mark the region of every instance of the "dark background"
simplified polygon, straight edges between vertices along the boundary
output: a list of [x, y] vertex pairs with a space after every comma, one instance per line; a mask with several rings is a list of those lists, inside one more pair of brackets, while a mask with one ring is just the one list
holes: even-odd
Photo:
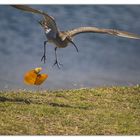
[[[42, 17], [38, 15], [34, 15], [26, 12], [21, 11], [7, 5], [1, 5], [0, 8], [0, 89], [8, 89], [31, 88], [33, 87], [24, 85], [23, 78], [24, 73], [30, 69], [37, 67], [43, 67], [43, 72], [47, 73], [49, 76], [48, 80], [42, 85], [42, 88], [47, 89], [70, 88], [74, 88], [119, 85], [134, 85], [140, 83], [140, 40], [129, 39], [100, 34], [82, 34], [75, 37], [74, 40], [79, 49], [79, 53], [77, 53], [72, 45], [66, 48], [58, 50], [58, 59], [64, 66], [60, 69], [52, 66], [55, 60], [54, 53], [54, 48], [53, 44], [48, 44], [47, 51], [47, 61], [45, 65], [40, 60], [43, 54], [43, 41], [46, 39], [43, 30], [37, 22]], [[54, 17], [60, 30], [66, 30], [82, 26], [94, 26], [104, 28], [111, 28], [120, 29], [135, 33], [140, 34], [140, 5], [31, 5], [32, 7], [43, 10], [48, 12], [48, 14]]]

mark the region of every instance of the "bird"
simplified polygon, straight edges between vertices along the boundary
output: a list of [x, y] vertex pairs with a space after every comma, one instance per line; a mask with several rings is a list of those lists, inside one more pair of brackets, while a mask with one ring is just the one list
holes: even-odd
[[38, 22], [44, 30], [45, 31], [45, 35], [47, 39], [47, 40], [44, 41], [44, 52], [42, 57], [41, 60], [42, 62], [44, 59], [44, 64], [46, 61], [46, 47], [47, 43], [53, 43], [55, 46], [55, 60], [54, 65], [57, 65], [59, 69], [62, 64], [58, 62], [57, 55], [56, 51], [57, 51], [58, 48], [64, 48], [70, 45], [71, 43], [75, 48], [78, 53], [78, 48], [74, 42], [73, 43], [73, 38], [77, 35], [81, 34], [82, 33], [98, 33], [105, 34], [122, 37], [132, 39], [140, 39], [140, 35], [139, 35], [132, 33], [115, 29], [110, 29], [94, 27], [95, 26], [87, 27], [80, 27], [72, 29], [65, 31], [61, 31], [58, 27], [55, 21], [54, 17], [51, 16], [46, 12], [39, 10], [36, 9], [26, 5], [11, 5], [11, 6], [20, 10], [36, 14], [42, 15], [43, 17], [43, 19], [39, 21]]

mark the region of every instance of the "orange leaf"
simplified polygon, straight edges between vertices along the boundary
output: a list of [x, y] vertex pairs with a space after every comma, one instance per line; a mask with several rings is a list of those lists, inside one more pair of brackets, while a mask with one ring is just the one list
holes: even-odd
[[36, 80], [34, 84], [37, 85], [39, 85], [43, 83], [48, 77], [48, 75], [46, 74], [38, 74]]
[[41, 68], [36, 68], [33, 70], [31, 70], [25, 73], [24, 78], [24, 83], [30, 85], [39, 85], [43, 83], [48, 77], [48, 75], [46, 74], [39, 74], [39, 72], [43, 69]]

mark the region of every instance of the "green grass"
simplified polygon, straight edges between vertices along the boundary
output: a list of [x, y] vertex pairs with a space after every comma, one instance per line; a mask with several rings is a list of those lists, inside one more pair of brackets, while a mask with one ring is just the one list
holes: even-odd
[[47, 91], [42, 92], [20, 91], [8, 91], [10, 92], [2, 91], [0, 93], [0, 135], [140, 135], [140, 86], [135, 86], [133, 87], [116, 87], [90, 88], [85, 89], [69, 90]]

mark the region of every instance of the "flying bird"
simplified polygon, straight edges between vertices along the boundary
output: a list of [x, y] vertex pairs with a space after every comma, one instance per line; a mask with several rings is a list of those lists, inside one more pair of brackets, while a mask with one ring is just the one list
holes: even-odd
[[109, 29], [93, 27], [81, 27], [65, 31], [60, 31], [59, 28], [58, 28], [54, 18], [46, 13], [46, 12], [32, 8], [26, 5], [11, 5], [12, 7], [25, 11], [33, 13], [42, 15], [43, 17], [43, 19], [39, 21], [39, 23], [43, 28], [45, 32], [47, 39], [48, 40], [44, 41], [44, 53], [41, 59], [42, 62], [44, 59], [44, 64], [46, 60], [46, 46], [47, 42], [49, 43], [53, 43], [55, 46], [55, 61], [54, 65], [57, 65], [59, 69], [60, 67], [61, 63], [58, 63], [57, 55], [56, 50], [57, 52], [57, 48], [64, 48], [68, 46], [70, 42], [75, 48], [78, 53], [78, 49], [77, 47], [73, 41], [73, 37], [81, 33], [99, 33], [106, 34], [123, 37], [133, 39], [140, 39], [140, 35], [136, 35], [136, 34], [124, 31], [122, 31], [114, 29]]

